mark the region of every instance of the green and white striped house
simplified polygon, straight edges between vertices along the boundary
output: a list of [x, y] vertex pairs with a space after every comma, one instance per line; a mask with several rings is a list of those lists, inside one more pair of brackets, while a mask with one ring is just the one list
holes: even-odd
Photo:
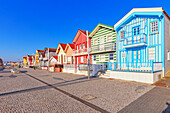
[[90, 34], [89, 36], [91, 39], [91, 46], [90, 53], [92, 56], [92, 64], [99, 64], [103, 63], [116, 62], [116, 33], [113, 28], [114, 27], [102, 24], [99, 23]]

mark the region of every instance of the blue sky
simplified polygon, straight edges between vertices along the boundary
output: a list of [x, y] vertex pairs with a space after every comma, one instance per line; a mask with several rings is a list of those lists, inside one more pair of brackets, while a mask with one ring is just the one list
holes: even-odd
[[99, 23], [101, 23], [112, 26], [118, 21], [127, 13], [133, 8], [158, 7], [163, 7], [166, 12], [170, 15], [170, 0], [101, 0], [103, 1], [97, 0], [88, 0], [84, 1], [78, 0], [0, 0], [0, 57], [5, 61], [16, 61], [19, 59], [21, 60], [23, 55], [31, 54], [35, 53], [36, 49], [43, 49], [46, 47], [57, 48], [58, 43], [71, 43], [78, 29], [87, 30], [91, 32], [95, 27]]

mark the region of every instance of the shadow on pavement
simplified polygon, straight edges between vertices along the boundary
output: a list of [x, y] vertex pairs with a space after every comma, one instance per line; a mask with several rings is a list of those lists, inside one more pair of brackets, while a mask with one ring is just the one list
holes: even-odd
[[167, 102], [166, 104], [169, 106], [161, 113], [170, 113], [170, 104]]
[[[49, 84], [55, 87], [59, 87], [64, 86], [75, 84], [81, 83], [89, 81], [87, 76], [85, 77], [84, 77], [72, 80], [62, 82], [54, 84]], [[50, 86], [46, 85], [44, 86], [37, 87], [26, 89], [20, 90], [11, 92], [3, 93], [0, 94], [0, 96], [3, 96], [8, 95], [21, 93], [33, 91], [45, 89], [52, 88]], [[94, 79], [97, 77], [91, 77], [91, 80], [96, 80], [101, 78]]]

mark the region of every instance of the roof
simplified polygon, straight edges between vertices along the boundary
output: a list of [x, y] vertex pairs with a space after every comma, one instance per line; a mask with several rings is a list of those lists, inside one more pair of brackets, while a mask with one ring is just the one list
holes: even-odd
[[163, 11], [165, 14], [169, 19], [170, 21], [170, 17], [165, 11], [164, 9]]
[[36, 50], [39, 52], [44, 52], [44, 50]]
[[159, 7], [155, 8], [134, 8], [128, 13], [120, 20], [114, 25], [114, 29], [115, 28], [125, 20], [126, 20], [126, 18], [130, 16], [132, 13], [137, 12], [163, 12], [164, 11], [162, 7]]
[[27, 58], [27, 56], [23, 56], [23, 58]]
[[114, 30], [113, 26], [111, 26], [99, 23], [93, 30], [90, 34], [89, 36], [91, 39], [92, 35], [93, 37], [95, 33], [101, 28], [107, 28], [113, 30]]
[[59, 56], [53, 56], [53, 59], [54, 57], [57, 61], [58, 57]]
[[[85, 36], [87, 37], [86, 32], [87, 31], [81, 30], [79, 29], [74, 38], [72, 43], [75, 43], [80, 35], [81, 33]], [[91, 32], [88, 32], [88, 36], [90, 33]]]
[[57, 55], [60, 49], [61, 48], [62, 48], [64, 52], [65, 49], [67, 44], [59, 43], [56, 51], [56, 53]]
[[46, 50], [50, 49], [48, 50], [50, 51], [56, 52], [57, 49], [53, 48], [45, 48], [45, 50]]
[[75, 49], [75, 45], [73, 44], [67, 43], [67, 45], [65, 49], [65, 53], [68, 49], [69, 46], [71, 49]]

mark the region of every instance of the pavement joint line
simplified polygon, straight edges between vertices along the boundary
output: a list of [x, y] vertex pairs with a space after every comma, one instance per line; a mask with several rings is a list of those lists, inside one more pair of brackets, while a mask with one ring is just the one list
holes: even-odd
[[78, 97], [67, 92], [52, 85], [48, 83], [33, 76], [29, 74], [25, 73], [24, 74], [28, 75], [28, 76], [33, 78], [39, 81], [40, 82], [41, 82], [55, 89], [56, 90], [57, 90], [70, 97], [88, 106], [91, 108], [92, 108], [102, 113], [109, 113], [109, 112], [91, 103]]

